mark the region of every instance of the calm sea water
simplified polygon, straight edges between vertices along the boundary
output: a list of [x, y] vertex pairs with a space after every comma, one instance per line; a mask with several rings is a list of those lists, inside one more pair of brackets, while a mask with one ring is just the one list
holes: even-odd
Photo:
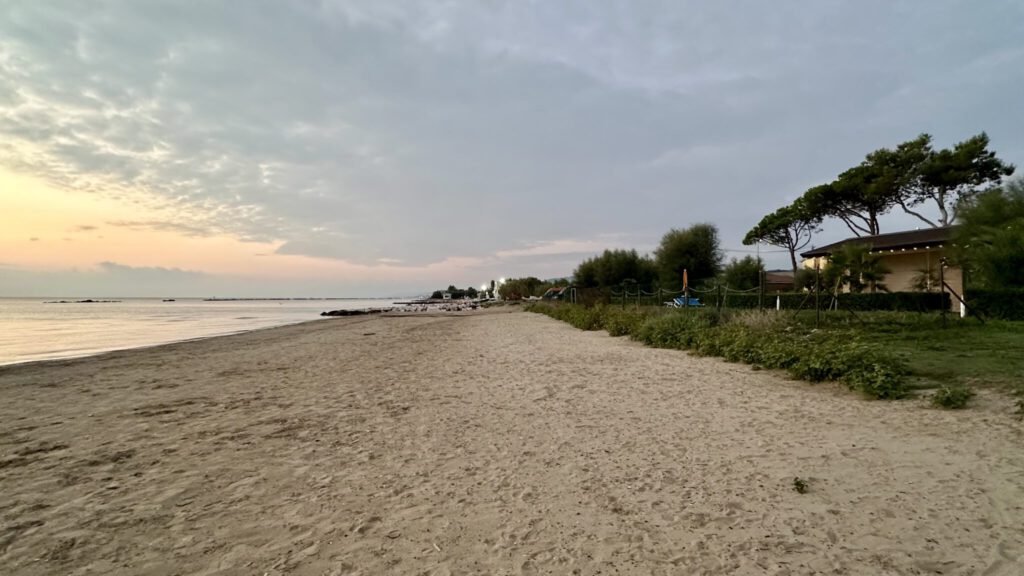
[[[198, 299], [177, 299], [173, 302], [164, 302], [159, 299], [123, 299], [119, 302], [99, 303], [45, 303], [56, 299], [0, 298], [0, 365], [32, 361], [58, 359], [85, 356], [108, 351], [140, 347], [321, 319], [319, 313], [329, 310], [379, 308], [393, 306], [393, 300], [375, 299], [232, 301], [205, 301]], [[61, 298], [72, 302], [76, 298]]]

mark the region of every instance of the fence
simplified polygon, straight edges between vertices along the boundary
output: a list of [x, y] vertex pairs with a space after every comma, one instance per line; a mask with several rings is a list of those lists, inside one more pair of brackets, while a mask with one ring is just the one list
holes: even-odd
[[[950, 295], [946, 293], [928, 292], [860, 293], [829, 293], [799, 292], [766, 294], [758, 288], [738, 291], [722, 284], [709, 287], [691, 288], [687, 291], [690, 297], [698, 297], [704, 307], [751, 309], [779, 308], [783, 310], [816, 309], [828, 309], [833, 308], [860, 311], [874, 310], [924, 312], [948, 309], [950, 305]], [[631, 290], [628, 286], [617, 290], [608, 290], [605, 299], [591, 297], [591, 301], [624, 306], [660, 306], [671, 302], [674, 297], [683, 295], [684, 291], [673, 291], [656, 288], [645, 290], [641, 287]], [[1024, 290], [1019, 302], [1024, 303]], [[1024, 314], [1024, 304], [1019, 304], [1020, 309]]]

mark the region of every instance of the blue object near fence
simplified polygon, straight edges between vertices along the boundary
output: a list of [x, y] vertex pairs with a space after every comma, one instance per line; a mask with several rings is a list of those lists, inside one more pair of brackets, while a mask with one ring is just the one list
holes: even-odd
[[699, 299], [695, 297], [675, 297], [671, 303], [666, 303], [666, 305], [679, 308], [682, 307], [699, 307], [703, 306]]

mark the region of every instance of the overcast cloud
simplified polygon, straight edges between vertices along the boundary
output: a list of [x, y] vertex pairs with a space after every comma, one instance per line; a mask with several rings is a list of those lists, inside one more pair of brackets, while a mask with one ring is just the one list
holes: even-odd
[[[1017, 0], [656, 2], [361, 2], [4, 2], [0, 28], [0, 165], [69, 187], [136, 201], [143, 197], [176, 215], [171, 220], [104, 223], [282, 243], [278, 253], [310, 255], [368, 265], [420, 267], [458, 257], [503, 264], [512, 273], [531, 273], [531, 262], [570, 264], [609, 245], [651, 249], [667, 229], [707, 221], [719, 225], [726, 248], [742, 248], [740, 238], [760, 217], [857, 162], [868, 152], [930, 131], [943, 146], [985, 130], [1002, 159], [1024, 166], [1024, 3]], [[884, 230], [916, 225], [914, 221], [893, 217]], [[843, 228], [831, 227], [818, 244], [843, 235]]]

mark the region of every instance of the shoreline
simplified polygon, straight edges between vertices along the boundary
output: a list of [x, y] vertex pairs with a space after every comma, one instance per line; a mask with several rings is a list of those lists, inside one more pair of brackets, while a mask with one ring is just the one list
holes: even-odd
[[8, 363], [0, 362], [0, 375], [9, 368], [46, 363], [56, 363], [87, 359], [104, 355], [139, 350], [145, 350], [165, 346], [233, 336], [254, 332], [274, 329], [327, 320], [329, 317], [318, 317], [310, 319], [274, 325], [234, 331], [180, 339], [123, 348], [116, 348], [69, 356], [18, 361]]
[[[741, 365], [651, 347], [515, 310], [490, 309], [464, 313], [378, 315], [288, 325], [70, 360], [0, 368], [0, 489], [7, 503], [0, 510], [0, 565], [25, 576], [59, 573], [159, 574], [502, 573], [654, 574], [873, 573], [1017, 574], [1024, 568], [1024, 431], [1007, 406], [985, 396], [967, 411], [927, 410], [915, 401], [870, 402], [830, 385], [811, 386]], [[794, 490], [795, 477], [805, 482], [805, 493]]]
[[[177, 343], [236, 335], [254, 331], [270, 329], [323, 320], [331, 318], [367, 316], [408, 315], [412, 314], [425, 315], [443, 312], [449, 314], [454, 312], [443, 309], [440, 303], [431, 303], [428, 311], [415, 310], [410, 306], [400, 306], [398, 302], [393, 302], [394, 306], [384, 307], [374, 307], [354, 309], [323, 310], [308, 318], [293, 320], [269, 326], [260, 326], [253, 328], [246, 328], [196, 336], [168, 340], [131, 346], [119, 347], [53, 357], [23, 360], [6, 361], [0, 360], [0, 372], [8, 367], [47, 362], [58, 362], [86, 358], [116, 352], [144, 349]], [[317, 299], [287, 298], [275, 299], [235, 299], [207, 300], [191, 299], [195, 301], [210, 302], [236, 302], [293, 301], [304, 302], [318, 300], [349, 300], [358, 301], [375, 299], [343, 298]], [[155, 300], [151, 298], [140, 298], [136, 300]], [[375, 300], [387, 301], [389, 299], [379, 298]], [[22, 298], [10, 298], [15, 301]]]

